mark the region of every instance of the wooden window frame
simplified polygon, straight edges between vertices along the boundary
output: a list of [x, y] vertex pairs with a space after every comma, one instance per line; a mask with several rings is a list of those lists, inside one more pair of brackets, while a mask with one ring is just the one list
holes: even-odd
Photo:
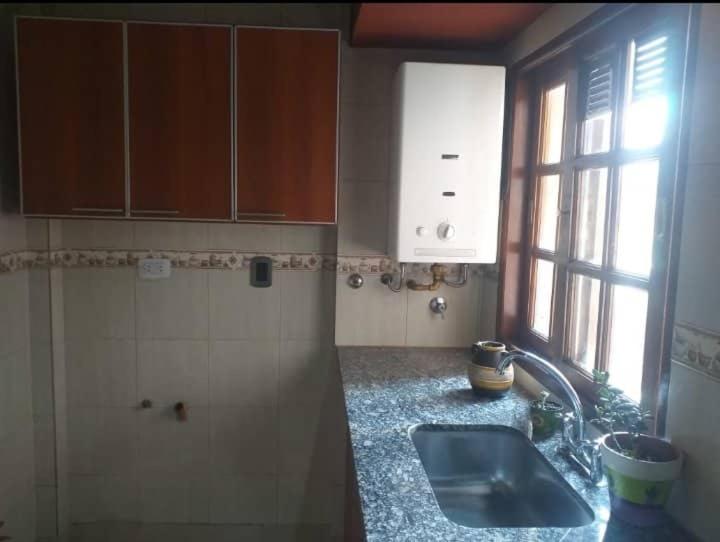
[[[509, 76], [510, 97], [506, 119], [506, 158], [503, 179], [503, 215], [500, 260], [500, 290], [498, 310], [498, 337], [515, 347], [532, 351], [555, 363], [579, 391], [586, 405], [594, 403], [596, 388], [587, 372], [565, 359], [567, 345], [566, 316], [570, 309], [569, 280], [571, 270], [581, 271], [582, 275], [601, 279], [601, 314], [608, 315], [610, 299], [608, 284], [639, 286], [648, 290], [648, 314], [642, 387], [643, 405], [655, 414], [653, 432], [661, 435], [664, 431], [681, 221], [688, 137], [688, 99], [694, 66], [699, 9], [692, 5], [647, 5], [624, 4], [606, 6], [511, 69]], [[660, 28], [669, 30], [675, 37], [676, 61], [671, 67], [671, 86], [676, 92], [668, 120], [666, 137], [659, 150], [626, 150], [612, 144], [609, 153], [586, 155], [579, 154], [581, 139], [578, 106], [579, 69], [589, 56], [615, 47], [615, 67], [624, 74], [626, 58], [624, 43]], [[615, 229], [619, 165], [644, 157], [660, 157], [660, 167], [655, 221], [661, 240], [653, 249], [653, 271], [647, 280], [609, 269], [606, 261], [612, 247], [603, 246], [603, 265], [598, 267], [572, 260], [573, 234], [576, 209], [573, 196], [579, 171], [596, 167], [608, 167], [605, 225]], [[560, 80], [566, 81], [565, 127], [562, 158], [558, 164], [537, 164], [541, 89], [551, 88]], [[561, 173], [560, 201], [556, 253], [550, 254], [532, 247], [536, 224], [533, 215], [536, 181], [539, 175]], [[532, 254], [554, 262], [555, 266], [554, 294], [549, 342], [541, 340], [528, 326]], [[614, 77], [615, 86], [611, 141], [617, 141], [621, 134], [624, 91], [619, 84], [625, 77]], [[606, 344], [605, 316], [600, 316], [598, 348]], [[605, 235], [604, 245], [609, 244], [615, 235]]]

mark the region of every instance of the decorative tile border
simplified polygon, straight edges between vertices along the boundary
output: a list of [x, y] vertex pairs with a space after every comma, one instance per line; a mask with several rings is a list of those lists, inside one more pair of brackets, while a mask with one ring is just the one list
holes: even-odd
[[[57, 249], [49, 251], [35, 250], [8, 252], [0, 255], [0, 273], [6, 273], [30, 268], [47, 266], [63, 268], [90, 267], [134, 267], [141, 258], [162, 258], [170, 260], [172, 267], [191, 269], [215, 269], [244, 270], [249, 269], [251, 259], [256, 256], [266, 256], [272, 258], [274, 269], [278, 270], [335, 271], [339, 274], [348, 274], [357, 273], [373, 275], [399, 271], [398, 264], [385, 255], [369, 256], [337, 256], [333, 254], [311, 253], [284, 253], [246, 252], [227, 250], [204, 251], [160, 250]], [[408, 277], [424, 276], [430, 274], [430, 264], [422, 263], [409, 264], [406, 272]], [[485, 266], [473, 265], [470, 272], [474, 275], [492, 272], [494, 266]], [[461, 265], [450, 265], [450, 276], [458, 276], [461, 270]]]
[[134, 267], [141, 258], [160, 258], [170, 260], [172, 267], [191, 269], [217, 269], [240, 270], [249, 269], [251, 259], [256, 256], [267, 256], [273, 260], [273, 268], [280, 270], [334, 270], [336, 257], [332, 255], [313, 253], [269, 253], [226, 251], [143, 250], [108, 250], [86, 249], [61, 249], [50, 251], [50, 261], [52, 266], [65, 268], [84, 267]]
[[13, 272], [36, 267], [47, 267], [48, 261], [48, 253], [45, 251], [15, 251], [0, 254], [0, 274]]
[[672, 356], [673, 360], [688, 366], [716, 378], [720, 378], [720, 334], [694, 327], [684, 323], [675, 323], [672, 346]]

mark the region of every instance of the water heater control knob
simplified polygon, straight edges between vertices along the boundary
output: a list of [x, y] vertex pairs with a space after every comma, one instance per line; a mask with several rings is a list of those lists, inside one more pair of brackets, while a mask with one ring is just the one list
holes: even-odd
[[453, 238], [455, 234], [455, 227], [447, 222], [443, 222], [438, 226], [437, 231], [438, 238], [442, 240], [448, 240]]

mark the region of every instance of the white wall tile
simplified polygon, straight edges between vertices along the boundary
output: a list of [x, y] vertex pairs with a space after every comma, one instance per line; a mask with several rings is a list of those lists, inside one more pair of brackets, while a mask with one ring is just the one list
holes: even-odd
[[29, 335], [31, 344], [49, 344], [51, 340], [51, 325], [50, 286], [50, 277], [47, 269], [30, 269], [28, 272], [28, 304], [30, 328]]
[[198, 222], [187, 222], [135, 221], [134, 226], [134, 239], [133, 248], [140, 249], [192, 250], [197, 249], [206, 249], [208, 245], [207, 224]]
[[330, 272], [290, 271], [283, 278], [281, 309], [281, 339], [324, 339], [332, 336], [334, 329], [335, 292], [333, 281], [335, 274]]
[[277, 446], [277, 422], [273, 405], [262, 409], [239, 407], [212, 407], [211, 412], [210, 429], [211, 467], [213, 479], [216, 480], [235, 475], [254, 474], [274, 475], [276, 470]]
[[395, 66], [393, 61], [396, 56], [393, 52], [387, 49], [373, 48], [360, 48], [344, 45], [342, 52], [343, 58], [341, 92], [341, 102], [343, 106], [343, 114], [349, 104], [381, 106], [387, 108], [392, 106], [392, 90]]
[[100, 441], [97, 445], [97, 459], [100, 472], [107, 477], [130, 480], [134, 478], [137, 468], [137, 454], [141, 453], [137, 446], [139, 431], [138, 423], [139, 417], [138, 409], [134, 407], [111, 407], [101, 409], [102, 415], [100, 433]]
[[69, 422], [67, 427], [68, 435], [69, 470], [70, 475], [87, 476], [98, 476], [102, 474], [100, 462], [100, 453], [102, 445], [103, 430], [102, 423], [102, 410], [95, 407], [70, 407], [68, 417]]
[[326, 254], [335, 254], [337, 246], [337, 227], [333, 225], [326, 225], [312, 226], [309, 225], [305, 226], [287, 226], [284, 228], [283, 245], [283, 251], [291, 252], [316, 252]]
[[189, 539], [188, 542], [261, 542], [262, 527], [250, 525], [240, 525], [224, 524], [222, 525], [193, 525], [187, 535]]
[[208, 381], [209, 377], [208, 360], [208, 342], [204, 340], [139, 340], [138, 345], [138, 400], [150, 399], [157, 408], [168, 408], [182, 401], [191, 407], [208, 405]]
[[496, 323], [497, 315], [498, 283], [498, 279], [485, 276], [480, 279], [482, 282], [478, 304], [478, 329], [477, 336], [479, 340], [492, 339], [497, 337]]
[[18, 214], [3, 214], [0, 214], [0, 252], [19, 250], [24, 249], [26, 244], [26, 230], [24, 218]]
[[47, 418], [53, 415], [53, 362], [50, 344], [31, 343], [30, 359], [32, 375], [32, 389], [33, 411], [34, 416]]
[[0, 274], [0, 316], [0, 356], [26, 351], [29, 337], [28, 276], [27, 272], [22, 271], [13, 273], [4, 273]]
[[179, 422], [170, 407], [156, 407], [141, 411], [138, 419], [139, 435], [137, 446], [138, 479], [141, 485], [158, 488], [185, 488], [190, 482], [200, 484], [206, 482], [209, 474], [209, 420], [207, 407], [192, 407], [188, 408], [188, 419], [184, 422]]
[[330, 392], [313, 402], [299, 403], [287, 403], [279, 407], [279, 454], [278, 471], [280, 479], [290, 476], [312, 483], [332, 484], [344, 479], [344, 466], [346, 449], [344, 407], [333, 398]]
[[671, 441], [686, 454], [682, 478], [668, 505], [672, 515], [681, 520], [691, 531], [704, 540], [720, 540], [720, 523], [717, 519], [717, 505], [720, 501], [720, 470], [715, 451], [720, 449], [720, 421], [717, 416], [708, 414], [720, 411], [720, 382], [685, 366], [673, 362], [671, 369], [670, 387], [668, 401], [667, 434]]
[[405, 346], [408, 292], [405, 288], [399, 293], [392, 292], [380, 282], [380, 277], [375, 275], [367, 275], [363, 286], [359, 289], [352, 289], [347, 284], [347, 275], [337, 275], [337, 285], [336, 332], [336, 344], [345, 346], [360, 345], [393, 346]]
[[26, 237], [26, 248], [34, 250], [47, 250], [49, 247], [49, 239], [48, 220], [44, 219], [32, 218], [25, 219]]
[[64, 312], [64, 327], [65, 337], [72, 339], [103, 338], [133, 338], [135, 334], [135, 271], [130, 269], [94, 269], [77, 268], [62, 270], [62, 289]]
[[39, 486], [43, 485], [48, 486], [56, 484], [55, 469], [55, 436], [53, 419], [49, 417], [45, 418], [36, 418], [34, 420], [35, 477], [35, 484]]
[[257, 288], [250, 285], [250, 271], [229, 272], [222, 270], [210, 270], [209, 274], [210, 308], [210, 337], [216, 339], [271, 339], [280, 337], [281, 290], [284, 276], [287, 272], [273, 272], [273, 286], [266, 288]]
[[279, 478], [278, 501], [278, 523], [283, 524], [330, 524], [332, 520], [331, 513], [334, 509], [331, 505], [331, 487], [323, 483], [308, 483], [305, 479], [292, 476], [284, 476]]
[[338, 228], [338, 253], [345, 255], [381, 255], [387, 252], [388, 187], [385, 183], [377, 182], [358, 182], [351, 180], [344, 180], [340, 187], [339, 212], [341, 218]]
[[231, 224], [215, 223], [207, 225], [208, 239], [207, 248], [215, 250], [260, 251], [283, 251], [285, 230], [288, 226], [265, 224]]
[[173, 269], [171, 277], [163, 280], [137, 280], [137, 314], [138, 338], [189, 339], [208, 339], [209, 318], [208, 313], [208, 272], [204, 270], [191, 270]]
[[108, 220], [61, 220], [62, 246], [67, 249], [76, 248], [86, 249], [93, 248], [120, 249], [129, 249], [133, 247], [133, 224], [129, 222]]
[[[452, 288], [442, 285], [439, 290], [424, 292], [408, 291], [407, 296], [408, 303], [407, 320], [407, 344], [414, 346], [431, 346], [435, 347], [448, 346], [468, 346], [477, 340], [477, 309], [478, 305], [480, 280], [476, 277], [471, 277], [466, 285], [461, 288]], [[430, 300], [438, 296], [445, 297], [448, 306], [444, 319], [430, 310], [429, 305]]]
[[92, 476], [72, 475], [70, 479], [69, 491], [70, 495], [70, 521], [76, 523], [93, 522], [102, 519], [102, 476]]
[[688, 161], [693, 164], [705, 164], [710, 163], [717, 164], [720, 159], [720, 115], [714, 114], [716, 107], [716, 97], [720, 91], [720, 72], [717, 68], [720, 57], [718, 51], [718, 31], [720, 31], [720, 7], [712, 4], [704, 4], [702, 8], [698, 41], [695, 76], [692, 86], [690, 128], [690, 143], [688, 155]]
[[[135, 522], [139, 520], [139, 511], [140, 507], [139, 498], [139, 486], [135, 476], [124, 475], [126, 476], [105, 476], [102, 481], [101, 488], [101, 503], [103, 520], [118, 522]], [[112, 532], [117, 530], [117, 525], [112, 525], [108, 528]]]
[[360, 104], [346, 104], [341, 110], [340, 131], [340, 173], [341, 179], [352, 179], [370, 181], [387, 181], [389, 174], [389, 147], [390, 107]]
[[242, 523], [271, 524], [276, 521], [277, 499], [277, 482], [275, 476], [266, 476], [247, 475], [243, 476], [229, 476], [214, 482], [211, 490], [210, 503], [210, 522], [215, 523]]
[[212, 341], [210, 345], [210, 405], [215, 406], [240, 406], [260, 408], [276, 404], [278, 385], [278, 344], [276, 340], [246, 340], [244, 341]]
[[717, 211], [720, 204], [720, 185], [717, 181], [717, 167], [709, 164], [703, 165], [692, 165], [688, 167], [680, 253], [680, 261], [677, 292], [676, 319], [706, 329], [720, 330], [720, 315], [716, 309], [720, 302], [720, 289], [715, 287], [717, 274], [720, 270], [720, 254], [714, 249], [716, 233], [720, 227], [720, 216]]
[[134, 406], [137, 402], [136, 344], [134, 340], [124, 339], [77, 339], [66, 342], [66, 357], [68, 400], [71, 405], [78, 406]]
[[318, 397], [323, 397], [329, 386], [339, 384], [339, 382], [330, 382], [330, 371], [332, 366], [336, 361], [336, 354], [330, 340], [317, 341], [313, 340], [291, 340], [281, 342], [280, 347], [279, 380], [279, 402], [299, 402], [316, 401]]
[[36, 519], [37, 523], [36, 530], [36, 535], [38, 538], [53, 537], [57, 535], [57, 516], [56, 512], [57, 500], [56, 488], [52, 486], [42, 486], [36, 488], [37, 509], [36, 514]]
[[[141, 482], [140, 487], [140, 520], [145, 523], [188, 523], [190, 516], [190, 495], [186, 489], [175, 487], [159, 487], [146, 484]], [[155, 532], [151, 529], [144, 528], [143, 538], [147, 540], [173, 540], [182, 532], [178, 530], [172, 537], [160, 532]], [[169, 526], [164, 528], [174, 528]]]
[[262, 534], [262, 542], [329, 542], [336, 540], [331, 538], [328, 526], [324, 525], [315, 525], [300, 524], [296, 525], [286, 525], [264, 526]]

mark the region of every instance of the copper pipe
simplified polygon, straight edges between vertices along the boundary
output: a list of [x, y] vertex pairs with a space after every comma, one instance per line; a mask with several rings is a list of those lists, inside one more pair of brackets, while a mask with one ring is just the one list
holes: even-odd
[[415, 291], [435, 291], [439, 289], [442, 284], [447, 273], [447, 267], [441, 264], [433, 264], [430, 269], [432, 273], [433, 279], [432, 283], [428, 284], [419, 284], [413, 280], [408, 281], [407, 284], [408, 289]]

